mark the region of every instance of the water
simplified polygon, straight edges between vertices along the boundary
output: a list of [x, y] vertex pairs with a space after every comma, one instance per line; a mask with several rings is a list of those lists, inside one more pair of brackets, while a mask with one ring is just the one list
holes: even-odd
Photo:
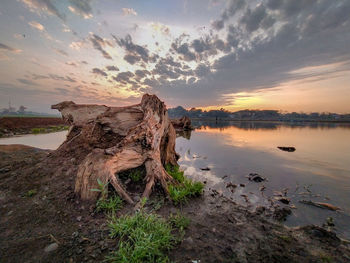
[[66, 139], [67, 131], [61, 131], [59, 132], [43, 134], [18, 136], [7, 138], [1, 138], [0, 141], [0, 145], [9, 144], [21, 144], [30, 146], [43, 149], [47, 149], [54, 150], [58, 148], [64, 141]]
[[[323, 224], [328, 217], [333, 217], [336, 225], [336, 230], [340, 236], [350, 239], [350, 124], [295, 124], [256, 122], [218, 122], [195, 122], [196, 130], [177, 138], [176, 149], [181, 156], [179, 162], [186, 175], [201, 181], [207, 181], [207, 188], [214, 187], [238, 203], [253, 208], [260, 204], [269, 205], [268, 198], [273, 196], [275, 191], [279, 191], [288, 187], [288, 196], [296, 207], [293, 211], [293, 215], [287, 218], [286, 225], [295, 226], [309, 224]], [[25, 136], [0, 139], [0, 144], [23, 144], [46, 149], [56, 149], [65, 139], [67, 131], [55, 133]], [[298, 203], [302, 199], [329, 203], [342, 208], [341, 212], [330, 211]], [[250, 182], [246, 176], [250, 173], [258, 173], [269, 180], [261, 183]], [[276, 146], [292, 146], [296, 148], [296, 152], [286, 152], [279, 150]], [[238, 185], [233, 194], [226, 185], [229, 181]], [[263, 196], [260, 189], [263, 184], [266, 188]], [[199, 168], [210, 167], [210, 171], [203, 171]], [[238, 186], [243, 183], [245, 187]], [[247, 196], [249, 203], [245, 202]]]
[[[350, 238], [350, 124], [296, 124], [253, 122], [218, 122], [198, 122], [193, 124], [198, 128], [189, 135], [177, 139], [176, 146], [177, 152], [181, 154], [180, 163], [186, 174], [201, 181], [206, 180], [208, 187], [214, 187], [237, 202], [252, 208], [262, 204], [269, 205], [268, 198], [273, 198], [275, 192], [288, 188], [288, 196], [296, 207], [285, 223], [290, 226], [309, 224], [323, 224], [328, 217], [333, 217], [336, 225], [336, 231], [343, 237]], [[309, 200], [321, 202], [326, 202], [341, 208], [342, 212], [335, 212], [299, 203], [298, 200]], [[267, 182], [257, 183], [249, 181], [247, 177], [251, 173], [257, 173], [267, 178]], [[292, 146], [296, 148], [296, 152], [286, 152], [279, 150], [277, 146]], [[234, 193], [230, 193], [230, 188], [225, 188], [228, 181], [238, 185]], [[263, 184], [266, 188], [263, 196], [260, 188]], [[199, 168], [210, 167], [210, 171], [203, 171]], [[240, 188], [239, 184], [246, 184]], [[249, 203], [245, 202], [247, 196]]]

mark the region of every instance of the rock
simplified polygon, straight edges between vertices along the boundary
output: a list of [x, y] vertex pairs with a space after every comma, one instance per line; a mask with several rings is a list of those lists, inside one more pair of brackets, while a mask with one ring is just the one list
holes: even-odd
[[251, 181], [257, 182], [257, 183], [261, 182], [266, 181], [266, 178], [263, 177], [256, 173], [251, 173], [248, 175], [248, 179]]
[[10, 169], [5, 167], [0, 169], [0, 173], [6, 173], [10, 171]]
[[282, 208], [276, 208], [273, 214], [273, 218], [278, 221], [285, 221], [288, 215], [290, 215], [292, 212], [290, 208], [284, 207]]
[[133, 199], [135, 202], [139, 202], [140, 200], [140, 196], [137, 195], [133, 197]]
[[289, 204], [290, 203], [290, 199], [285, 197], [280, 197], [282, 198], [278, 198], [278, 201], [284, 204]]
[[82, 216], [79, 216], [76, 218], [79, 223], [82, 219]]
[[277, 147], [277, 148], [283, 151], [289, 152], [293, 152], [297, 149], [294, 147], [284, 147], [281, 146]]
[[45, 247], [44, 251], [47, 253], [51, 252], [57, 249], [58, 248], [58, 244], [57, 243], [53, 243], [51, 244], [46, 247]]

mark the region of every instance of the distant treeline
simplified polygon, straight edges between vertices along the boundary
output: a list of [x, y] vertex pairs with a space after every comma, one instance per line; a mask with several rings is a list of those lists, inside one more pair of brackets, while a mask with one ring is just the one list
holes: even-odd
[[180, 106], [168, 109], [168, 111], [170, 118], [179, 118], [183, 116], [187, 116], [193, 119], [210, 119], [233, 120], [261, 120], [284, 121], [346, 121], [350, 121], [350, 114], [324, 113], [299, 113], [295, 112], [289, 113], [282, 113], [277, 110], [244, 110], [233, 112], [228, 111], [224, 109], [216, 110], [204, 111], [200, 109], [193, 108], [189, 110], [187, 110]]

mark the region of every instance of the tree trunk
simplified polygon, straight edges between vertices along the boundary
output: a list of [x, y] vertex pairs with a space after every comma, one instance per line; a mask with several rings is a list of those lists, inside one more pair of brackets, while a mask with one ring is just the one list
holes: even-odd
[[166, 106], [154, 95], [144, 95], [140, 104], [124, 107], [109, 107], [102, 105], [78, 105], [73, 102], [63, 102], [52, 106], [53, 109], [57, 109], [62, 113], [63, 119], [71, 125], [66, 141], [59, 147], [58, 151], [63, 151], [68, 154], [78, 155], [85, 151], [85, 156], [81, 156], [75, 183], [75, 191], [82, 199], [93, 200], [98, 198], [98, 193], [90, 190], [98, 187], [97, 178], [105, 183], [110, 182], [118, 194], [127, 202], [133, 204], [134, 202], [118, 177], [118, 173], [144, 165], [146, 170], [146, 175], [144, 179], [145, 187], [142, 196], [147, 198], [151, 193], [154, 186], [158, 181], [167, 194], [167, 184], [173, 179], [163, 167], [168, 164], [177, 165], [178, 156], [175, 151], [175, 144], [176, 134], [168, 116]]

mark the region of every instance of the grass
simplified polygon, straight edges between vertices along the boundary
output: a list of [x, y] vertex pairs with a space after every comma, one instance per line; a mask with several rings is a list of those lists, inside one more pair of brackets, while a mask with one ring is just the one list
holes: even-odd
[[117, 210], [119, 210], [121, 209], [123, 205], [123, 200], [118, 196], [114, 195], [106, 199], [101, 199], [101, 198], [97, 201], [96, 206], [97, 212], [104, 211], [108, 213], [115, 214]]
[[33, 189], [31, 190], [30, 190], [26, 193], [26, 197], [32, 197], [37, 194], [37, 190]]
[[148, 214], [141, 209], [141, 210], [133, 215], [125, 215], [119, 218], [112, 217], [109, 225], [111, 233], [110, 234], [112, 238], [119, 237], [119, 247], [117, 251], [111, 253], [106, 259], [108, 262], [121, 263], [161, 262], [169, 262], [166, 252], [174, 246], [176, 242], [176, 237], [172, 234], [173, 230], [172, 224], [156, 214]]
[[104, 183], [99, 179], [97, 179], [98, 187], [98, 188], [91, 189], [91, 191], [100, 192], [100, 196], [96, 204], [96, 208], [97, 212], [104, 211], [112, 215], [115, 215], [116, 211], [121, 209], [123, 205], [123, 200], [118, 196], [114, 194], [111, 197], [107, 198], [108, 194], [108, 186], [109, 182]]
[[127, 171], [120, 172], [118, 175], [119, 177], [120, 178], [124, 180], [130, 179], [132, 182], [136, 183], [141, 182], [145, 175], [145, 168], [144, 166], [140, 166], [140, 167], [135, 168], [127, 170]]
[[66, 130], [70, 129], [69, 128], [69, 126], [49, 126], [51, 127], [43, 128], [33, 128], [31, 129], [31, 133], [35, 134], [39, 134], [52, 132], [56, 132]]
[[177, 183], [171, 184], [168, 185], [169, 195], [175, 204], [179, 204], [186, 203], [190, 197], [194, 197], [199, 196], [203, 193], [204, 184], [200, 182], [194, 182], [190, 179], [189, 179], [184, 176], [184, 172], [179, 169], [179, 166], [175, 166], [167, 165], [166, 167], [166, 171], [175, 179]]

